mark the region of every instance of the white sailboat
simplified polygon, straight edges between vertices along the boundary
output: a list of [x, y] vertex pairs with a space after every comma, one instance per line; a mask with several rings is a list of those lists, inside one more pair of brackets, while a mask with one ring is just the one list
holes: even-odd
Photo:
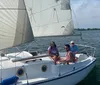
[[[13, 53], [5, 54], [1, 52], [3, 52], [2, 50], [7, 48], [15, 46], [23, 43], [30, 42], [34, 39], [32, 32], [32, 29], [30, 23], [28, 16], [30, 13], [26, 11], [25, 2], [27, 6], [29, 0], [0, 0], [0, 47], [1, 51], [0, 62], [0, 83], [3, 85], [9, 85], [13, 84], [20, 85], [66, 85], [74, 85], [76, 84], [86, 77], [91, 70], [92, 70], [95, 65], [96, 58], [93, 57], [95, 56], [87, 55], [82, 53], [76, 54], [76, 57], [78, 57], [78, 61], [76, 63], [68, 64], [70, 65], [64, 64], [59, 64], [55, 65], [49, 55], [45, 53], [46, 54], [38, 54], [35, 56], [32, 55], [32, 53], [25, 51]], [[33, 0], [34, 4], [34, 11], [36, 15], [34, 15], [34, 20], [31, 24], [33, 23], [33, 30], [34, 36], [38, 37], [45, 36], [62, 36], [69, 35], [73, 33], [73, 29], [70, 6], [70, 1], [68, 0], [48, 0], [48, 3], [47, 0]], [[54, 11], [53, 18], [50, 19], [53, 20], [49, 23], [51, 24], [45, 23], [49, 21], [48, 20], [49, 15], [51, 12], [49, 11]], [[60, 56], [65, 56], [65, 53], [67, 52], [60, 52]], [[58, 17], [57, 16], [54, 15], [58, 15]], [[58, 18], [59, 18], [59, 20], [57, 19]], [[64, 8], [63, 6], [64, 4]]]

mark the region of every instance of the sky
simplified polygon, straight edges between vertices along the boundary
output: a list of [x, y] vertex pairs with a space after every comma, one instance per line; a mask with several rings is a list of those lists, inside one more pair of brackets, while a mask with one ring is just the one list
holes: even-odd
[[72, 10], [73, 20], [75, 28], [100, 28], [100, 0], [71, 0], [71, 4]]

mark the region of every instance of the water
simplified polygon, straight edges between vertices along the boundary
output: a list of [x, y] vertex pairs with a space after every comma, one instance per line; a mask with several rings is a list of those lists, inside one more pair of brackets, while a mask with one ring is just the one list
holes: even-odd
[[[45, 52], [46, 51], [47, 53], [47, 49], [49, 45], [50, 41], [55, 41], [59, 50], [64, 50], [64, 48], [63, 48], [65, 43], [69, 43], [72, 39], [73, 40], [78, 44], [83, 44], [92, 46], [96, 48], [95, 57], [97, 58], [96, 65], [95, 67], [89, 75], [82, 81], [78, 84], [76, 85], [100, 85], [100, 30], [89, 30], [85, 31], [81, 31], [82, 33], [82, 40], [80, 36], [75, 36], [61, 37], [52, 37], [46, 38], [48, 37], [44, 38], [35, 38], [35, 42], [34, 40], [32, 44], [30, 44], [30, 45], [28, 49], [28, 50], [32, 50], [41, 52]], [[27, 44], [22, 46], [18, 49], [23, 50], [27, 45]]]

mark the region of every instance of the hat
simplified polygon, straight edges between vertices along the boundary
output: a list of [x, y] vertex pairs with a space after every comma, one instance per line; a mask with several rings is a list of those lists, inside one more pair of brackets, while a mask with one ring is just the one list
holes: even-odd
[[73, 41], [70, 42], [71, 44], [75, 42]]

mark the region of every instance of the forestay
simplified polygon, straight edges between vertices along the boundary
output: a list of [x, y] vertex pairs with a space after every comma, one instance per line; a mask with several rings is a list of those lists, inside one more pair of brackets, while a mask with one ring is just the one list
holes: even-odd
[[31, 27], [28, 16], [25, 5], [24, 0], [0, 0], [0, 49], [2, 49], [18, 45], [24, 43], [28, 42], [33, 40], [33, 35]]
[[26, 4], [26, 8], [27, 7], [31, 22], [33, 28], [33, 32], [35, 37], [48, 36], [58, 36], [69, 35], [73, 33], [73, 27], [74, 29], [72, 21], [71, 9], [70, 4], [70, 0], [25, 0]]

